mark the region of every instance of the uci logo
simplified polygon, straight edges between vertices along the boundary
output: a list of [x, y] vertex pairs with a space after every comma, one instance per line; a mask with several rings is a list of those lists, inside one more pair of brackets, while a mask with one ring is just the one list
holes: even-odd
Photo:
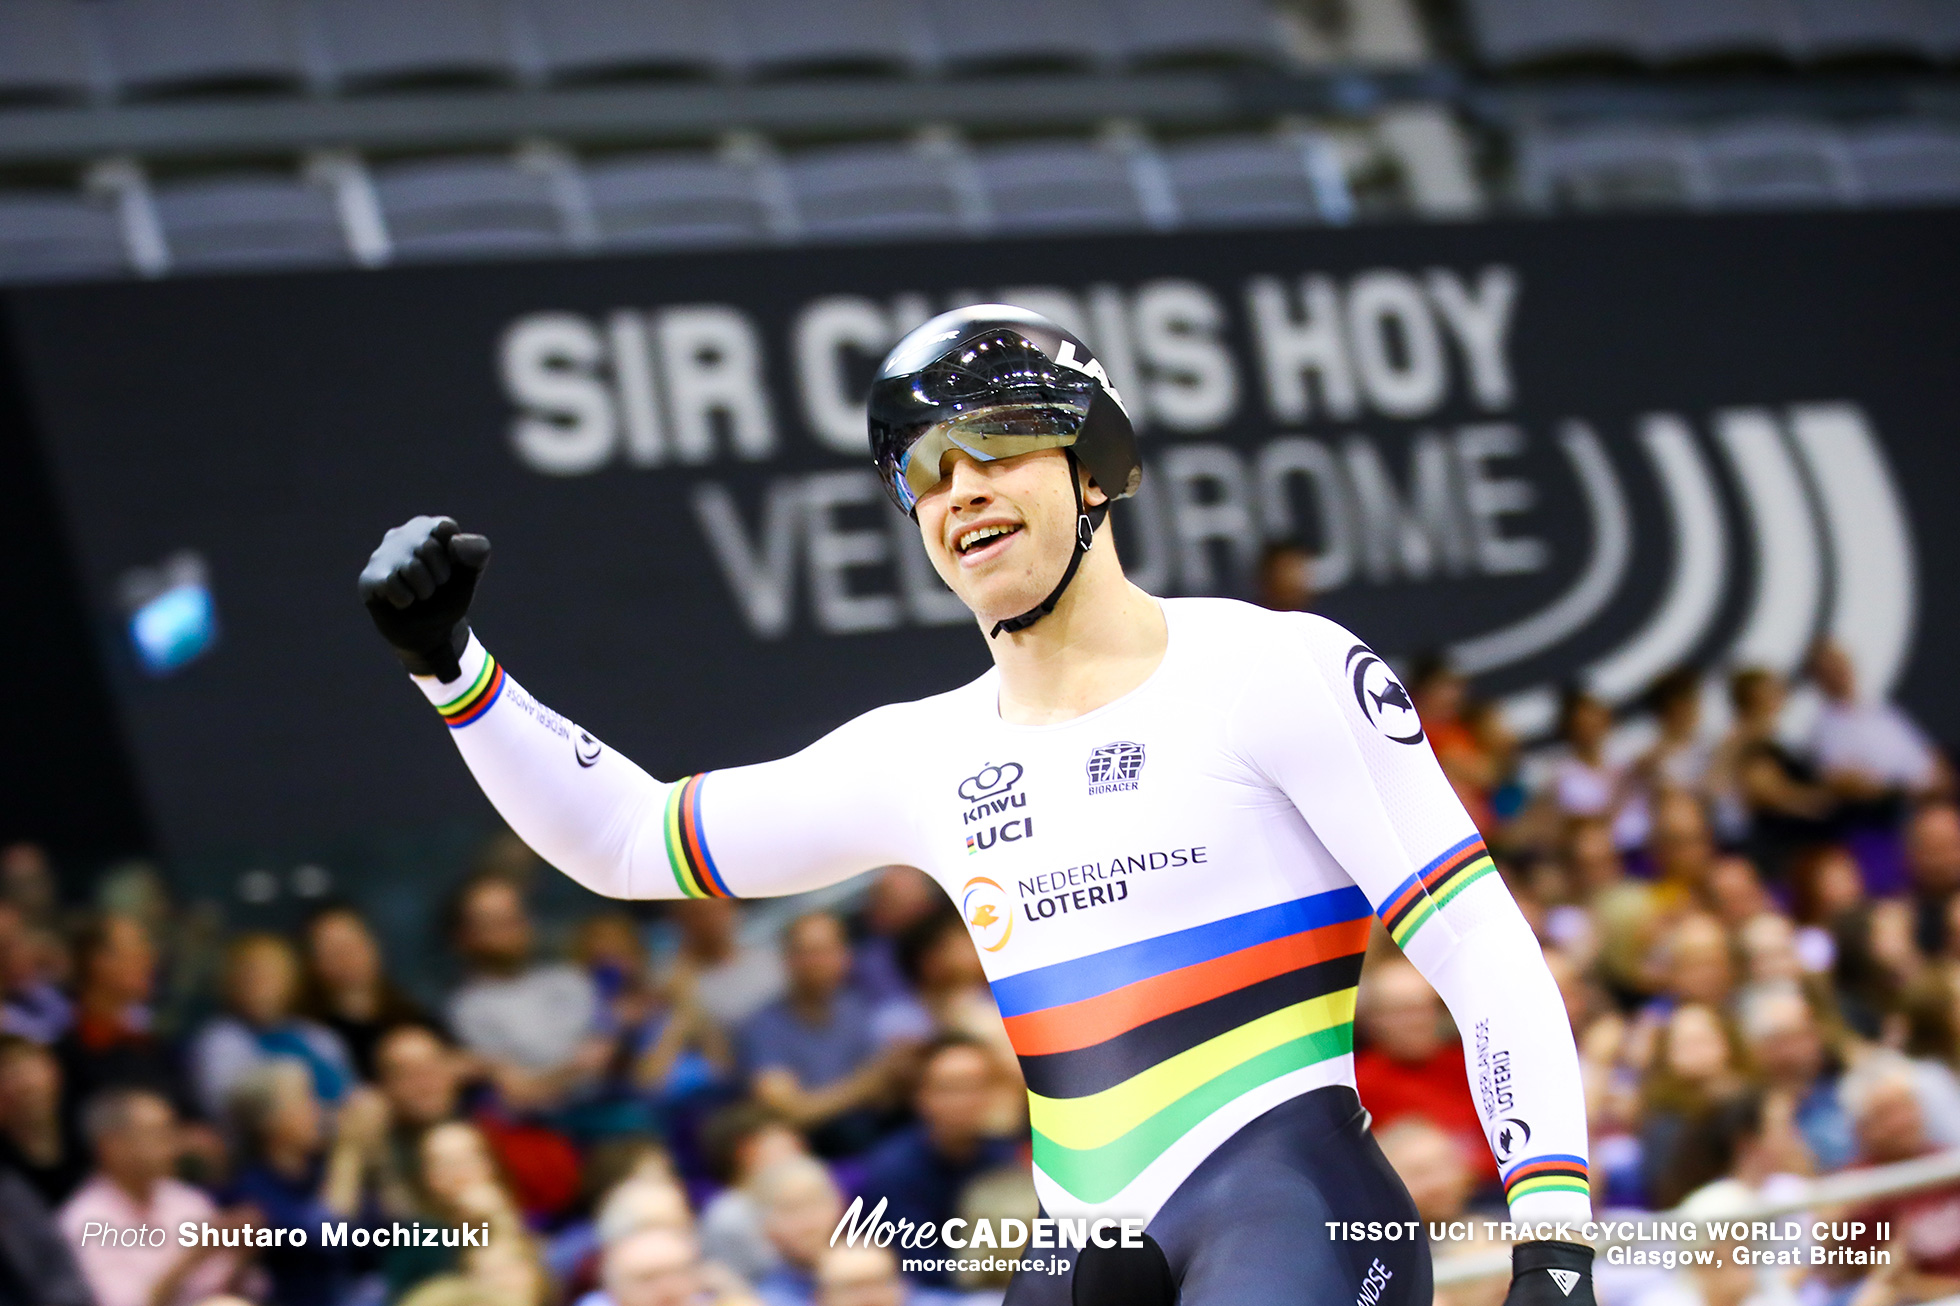
[[988, 877], [973, 877], [966, 882], [961, 894], [961, 911], [979, 946], [990, 952], [998, 952], [1005, 947], [1011, 936], [1014, 923], [1011, 904], [1001, 886]]
[[1347, 668], [1356, 700], [1364, 714], [1380, 733], [1392, 741], [1403, 744], [1423, 743], [1424, 731], [1413, 702], [1405, 689], [1382, 660], [1364, 645], [1357, 644], [1347, 654]]
[[970, 803], [982, 801], [1011, 790], [1023, 775], [1023, 769], [1019, 763], [1009, 762], [1005, 764], [984, 766], [976, 775], [962, 780], [958, 787], [958, 795]]

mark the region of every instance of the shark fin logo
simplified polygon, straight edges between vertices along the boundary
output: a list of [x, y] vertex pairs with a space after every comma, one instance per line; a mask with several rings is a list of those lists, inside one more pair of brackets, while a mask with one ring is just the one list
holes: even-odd
[[1347, 653], [1346, 664], [1355, 698], [1363, 713], [1382, 735], [1394, 742], [1404, 744], [1418, 744], [1424, 741], [1424, 732], [1413, 701], [1387, 665], [1365, 645], [1357, 644]]
[[1012, 934], [1014, 921], [1011, 906], [1002, 887], [990, 877], [976, 876], [967, 881], [961, 892], [961, 911], [979, 946], [987, 952], [999, 952], [1006, 946]]

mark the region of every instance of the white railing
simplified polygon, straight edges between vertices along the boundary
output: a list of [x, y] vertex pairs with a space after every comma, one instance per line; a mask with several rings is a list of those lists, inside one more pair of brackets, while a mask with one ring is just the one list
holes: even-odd
[[[1702, 1227], [1710, 1220], [1755, 1220], [1854, 1203], [1935, 1186], [1960, 1179], [1960, 1149], [1955, 1149], [1886, 1166], [1829, 1175], [1809, 1182], [1799, 1195], [1771, 1202], [1740, 1203], [1733, 1207], [1698, 1211], [1692, 1217], [1677, 1211], [1639, 1215], [1642, 1222], [1683, 1221]], [[1510, 1248], [1437, 1262], [1434, 1279], [1437, 1288], [1508, 1274], [1511, 1268]], [[1925, 1306], [1960, 1306], [1959, 1296]]]

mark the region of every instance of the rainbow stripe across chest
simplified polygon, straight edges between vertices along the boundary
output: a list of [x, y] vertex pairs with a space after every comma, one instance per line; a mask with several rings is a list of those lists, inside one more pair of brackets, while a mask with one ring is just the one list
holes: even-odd
[[1035, 1163], [1047, 1177], [1082, 1202], [1102, 1202], [1119, 1192], [1196, 1125], [1234, 1100], [1283, 1075], [1351, 1052], [1354, 1000], [1372, 912], [1363, 893], [1349, 886], [996, 980], [992, 987], [1028, 1083]]

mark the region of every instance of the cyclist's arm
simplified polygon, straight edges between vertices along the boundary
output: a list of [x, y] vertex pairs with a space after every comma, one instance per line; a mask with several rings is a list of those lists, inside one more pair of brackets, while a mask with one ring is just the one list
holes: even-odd
[[[529, 695], [471, 635], [457, 679], [413, 678], [443, 718], [474, 777], [511, 829], [545, 860], [593, 891], [619, 899], [781, 895], [821, 887], [873, 867], [912, 859], [906, 805], [875, 779], [892, 771], [895, 736], [884, 726], [899, 708], [885, 708], [858, 718], [789, 758], [662, 783]], [[869, 811], [867, 796], [881, 796], [886, 805]]]
[[1412, 726], [1378, 728], [1357, 699], [1356, 672], [1368, 651], [1350, 633], [1320, 617], [1298, 618], [1298, 643], [1251, 678], [1236, 715], [1238, 735], [1250, 761], [1289, 796], [1321, 842], [1364, 892], [1394, 939], [1445, 1001], [1462, 1036], [1473, 1093], [1516, 1220], [1579, 1222], [1590, 1218], [1584, 1100], [1576, 1052], [1561, 997], [1531, 930], [1490, 862], [1477, 832], [1423, 738], [1398, 743], [1390, 734], [1411, 735]]

